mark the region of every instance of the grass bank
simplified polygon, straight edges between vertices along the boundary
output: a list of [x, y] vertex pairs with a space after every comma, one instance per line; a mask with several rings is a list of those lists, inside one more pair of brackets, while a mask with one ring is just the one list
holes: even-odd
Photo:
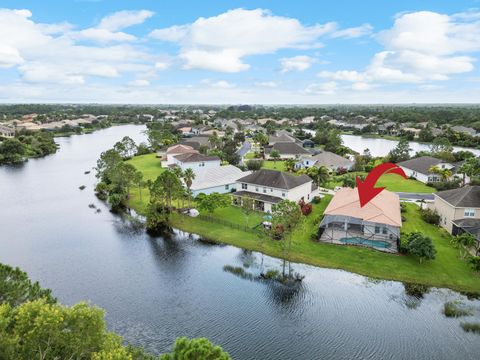
[[[319, 243], [311, 240], [310, 235], [318, 226], [319, 220], [331, 198], [327, 196], [320, 203], [314, 205], [312, 213], [306, 219], [305, 224], [295, 230], [292, 236], [292, 248], [288, 259], [294, 262], [304, 263], [324, 267], [342, 269], [374, 278], [424, 284], [430, 286], [451, 288], [455, 290], [480, 293], [480, 276], [473, 271], [466, 262], [459, 260], [459, 251], [450, 244], [450, 235], [442, 229], [424, 222], [419, 215], [418, 208], [415, 204], [406, 204], [405, 221], [402, 228], [402, 234], [417, 231], [431, 237], [437, 251], [436, 259], [420, 264], [415, 257], [389, 254], [366, 248]], [[184, 231], [198, 234], [210, 240], [235, 246], [254, 251], [258, 251], [270, 256], [283, 258], [281, 243], [262, 236], [223, 225], [176, 214], [171, 217], [171, 225]], [[146, 171], [145, 178], [158, 176], [159, 160], [149, 154], [129, 160], [142, 171]], [[247, 224], [241, 209], [231, 206], [224, 209], [217, 209], [212, 216], [241, 225]], [[129, 205], [139, 213], [144, 213], [148, 198], [148, 191], [144, 188], [141, 200], [138, 189], [133, 189]], [[249, 227], [255, 227], [262, 219], [262, 214], [256, 213], [249, 217]]]

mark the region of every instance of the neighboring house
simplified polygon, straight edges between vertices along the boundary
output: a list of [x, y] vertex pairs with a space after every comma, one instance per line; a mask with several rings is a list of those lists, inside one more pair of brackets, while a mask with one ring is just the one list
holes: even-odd
[[[437, 174], [431, 173], [430, 170], [432, 167], [436, 167], [440, 169], [447, 169], [452, 171], [452, 175], [451, 179], [457, 177], [463, 179], [465, 175], [457, 173], [458, 165], [446, 162], [440, 159], [429, 156], [420, 157], [401, 162], [396, 165], [400, 166], [408, 177], [412, 177], [424, 183], [428, 183], [441, 182], [442, 180], [441, 176]], [[465, 183], [469, 182], [469, 178], [465, 176]]]
[[267, 212], [272, 212], [272, 206], [285, 199], [297, 202], [303, 200], [310, 203], [314, 196], [318, 195], [318, 189], [311, 178], [306, 175], [296, 176], [284, 172], [262, 169], [239, 179], [238, 178], [236, 187], [237, 191], [231, 195], [235, 196], [233, 200], [234, 205], [240, 205], [242, 197], [248, 197], [255, 200], [254, 209]]
[[480, 242], [480, 186], [466, 186], [461, 188], [442, 191], [434, 194], [433, 208], [440, 216], [440, 225], [453, 235], [457, 235], [465, 232], [469, 232], [475, 235]]
[[220, 193], [227, 193], [234, 192], [237, 188], [237, 180], [250, 174], [250, 171], [244, 171], [232, 165], [226, 165], [213, 168], [207, 168], [195, 171], [195, 177], [193, 180], [191, 188], [192, 194], [195, 197], [201, 193], [208, 195], [215, 192]]
[[175, 164], [175, 162], [174, 158], [179, 155], [184, 154], [188, 154], [193, 153], [198, 154], [198, 151], [193, 148], [193, 147], [186, 145], [180, 144], [170, 146], [167, 150], [164, 157], [162, 157], [162, 167], [170, 166], [171, 165]]
[[322, 166], [326, 167], [332, 171], [336, 171], [341, 168], [343, 168], [347, 170], [351, 170], [355, 162], [338, 155], [327, 151], [323, 151], [315, 155], [309, 156], [301, 156], [299, 160], [295, 165], [295, 169], [304, 168], [308, 168], [312, 166], [320, 167]]
[[303, 119], [299, 122], [302, 124], [310, 124], [314, 122], [315, 118], [314, 116], [309, 116], [302, 118]]
[[280, 158], [285, 159], [295, 159], [303, 155], [308, 155], [311, 153], [300, 145], [294, 142], [278, 142], [270, 146], [265, 148], [265, 154], [267, 159], [271, 159], [270, 155], [273, 150], [279, 151]]
[[216, 167], [220, 167], [221, 161], [219, 157], [215, 156], [208, 156], [197, 153], [185, 153], [183, 154], [177, 155], [173, 157], [173, 166], [179, 166], [183, 170], [190, 168], [196, 172], [198, 170], [215, 168]]
[[392, 192], [385, 190], [375, 197], [363, 207], [360, 207], [359, 197], [357, 189], [347, 188], [341, 188], [334, 196], [324, 212], [324, 216], [320, 225], [318, 237], [320, 241], [341, 244], [356, 245], [370, 247], [383, 251], [390, 252], [398, 252], [400, 233], [400, 229], [402, 225], [399, 196]]
[[15, 130], [3, 125], [0, 125], [0, 137], [11, 138], [15, 136]]
[[479, 136], [479, 135], [475, 129], [467, 127], [461, 126], [452, 126], [454, 127], [450, 127], [450, 128], [453, 132], [462, 133], [472, 136], [477, 137], [475, 136]]
[[296, 143], [294, 142], [302, 143], [292, 135], [286, 131], [284, 130], [279, 130], [273, 135], [269, 136], [269, 145], [273, 145], [277, 143], [289, 143], [291, 142]]
[[194, 136], [181, 140], [180, 144], [184, 145], [189, 146], [196, 150], [199, 150], [201, 146], [206, 146], [211, 149], [211, 145], [209, 141], [209, 136], [204, 136], [200, 135], [198, 136]]

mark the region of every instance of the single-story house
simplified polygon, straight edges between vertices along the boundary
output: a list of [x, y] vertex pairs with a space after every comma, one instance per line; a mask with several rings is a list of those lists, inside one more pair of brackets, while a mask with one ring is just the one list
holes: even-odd
[[254, 209], [266, 212], [272, 212], [272, 206], [285, 199], [297, 202], [303, 200], [310, 203], [314, 197], [318, 195], [318, 189], [309, 176], [305, 175], [297, 176], [283, 172], [265, 169], [262, 169], [237, 180], [237, 191], [233, 193], [233, 201], [234, 205], [240, 205], [243, 197], [251, 198], [255, 200]]
[[465, 187], [438, 192], [434, 194], [433, 208], [440, 216], [440, 225], [453, 235], [457, 235], [465, 232], [469, 232], [475, 235], [480, 242], [480, 186], [463, 186]]
[[294, 142], [301, 143], [300, 141], [288, 132], [284, 130], [278, 130], [274, 135], [270, 135], [269, 138], [269, 145], [273, 145], [276, 143], [285, 143]]
[[363, 207], [360, 206], [358, 190], [350, 188], [341, 188], [334, 196], [324, 212], [324, 217], [320, 225], [318, 237], [320, 241], [338, 244], [344, 244], [364, 246], [387, 252], [398, 252], [400, 237], [400, 229], [402, 225], [400, 205], [400, 200], [398, 195], [392, 192], [384, 190]]
[[308, 168], [314, 166], [319, 167], [324, 166], [332, 171], [336, 171], [341, 168], [343, 168], [347, 170], [351, 170], [355, 162], [338, 155], [327, 151], [323, 151], [315, 155], [309, 156], [304, 155], [300, 157], [300, 158], [295, 165], [295, 168]]
[[[430, 183], [443, 181], [440, 175], [430, 172], [431, 167], [437, 167], [441, 169], [448, 169], [452, 171], [452, 178], [458, 177], [463, 179], [463, 174], [458, 174], [456, 170], [459, 167], [454, 164], [446, 162], [440, 159], [429, 156], [424, 156], [400, 162], [396, 165], [400, 166], [408, 177], [412, 177], [424, 183]], [[468, 177], [465, 177], [465, 182], [469, 182]]]
[[300, 145], [294, 142], [277, 142], [271, 146], [265, 147], [265, 154], [267, 159], [271, 159], [270, 155], [273, 150], [276, 150], [280, 154], [280, 158], [285, 159], [291, 158], [294, 159], [304, 155], [310, 154], [311, 153]]
[[173, 162], [172, 166], [179, 166], [183, 170], [190, 168], [196, 172], [199, 169], [209, 169], [213, 168], [220, 167], [221, 163], [221, 159], [216, 156], [208, 156], [198, 153], [184, 153], [173, 157]]
[[479, 135], [475, 129], [469, 127], [459, 126], [453, 126], [449, 128], [454, 132], [461, 133], [476, 137], [476, 136], [480, 136]]
[[250, 171], [244, 171], [232, 165], [227, 165], [211, 168], [199, 169], [195, 171], [195, 178], [193, 179], [191, 188], [192, 194], [195, 197], [201, 193], [203, 193], [207, 195], [215, 192], [220, 193], [228, 193], [236, 191], [237, 187], [237, 180], [250, 174]]
[[[166, 167], [174, 164], [175, 162], [174, 158], [178, 155], [185, 154], [193, 153], [198, 154], [198, 151], [193, 148], [193, 147], [186, 145], [181, 144], [177, 144], [172, 146], [168, 148], [164, 155], [162, 157], [162, 167]], [[157, 156], [161, 155], [160, 154], [159, 152]]]
[[0, 125], [0, 137], [11, 138], [15, 136], [15, 130], [3, 125]]

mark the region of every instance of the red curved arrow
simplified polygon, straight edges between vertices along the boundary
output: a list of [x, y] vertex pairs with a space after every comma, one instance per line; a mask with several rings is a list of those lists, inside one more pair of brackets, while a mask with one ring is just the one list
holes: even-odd
[[356, 180], [360, 203], [360, 206], [363, 207], [376, 196], [386, 188], [384, 187], [375, 188], [375, 185], [380, 176], [386, 173], [394, 173], [399, 175], [407, 179], [407, 177], [402, 168], [398, 167], [396, 164], [390, 163], [383, 163], [373, 168], [369, 173], [363, 182], [361, 180], [357, 175]]

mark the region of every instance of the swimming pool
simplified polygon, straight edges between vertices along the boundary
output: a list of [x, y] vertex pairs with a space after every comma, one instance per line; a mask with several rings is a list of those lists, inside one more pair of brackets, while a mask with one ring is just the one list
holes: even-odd
[[391, 247], [391, 244], [385, 241], [378, 241], [365, 239], [358, 237], [353, 237], [351, 238], [341, 238], [340, 241], [345, 244], [362, 245], [379, 248], [386, 249]]

